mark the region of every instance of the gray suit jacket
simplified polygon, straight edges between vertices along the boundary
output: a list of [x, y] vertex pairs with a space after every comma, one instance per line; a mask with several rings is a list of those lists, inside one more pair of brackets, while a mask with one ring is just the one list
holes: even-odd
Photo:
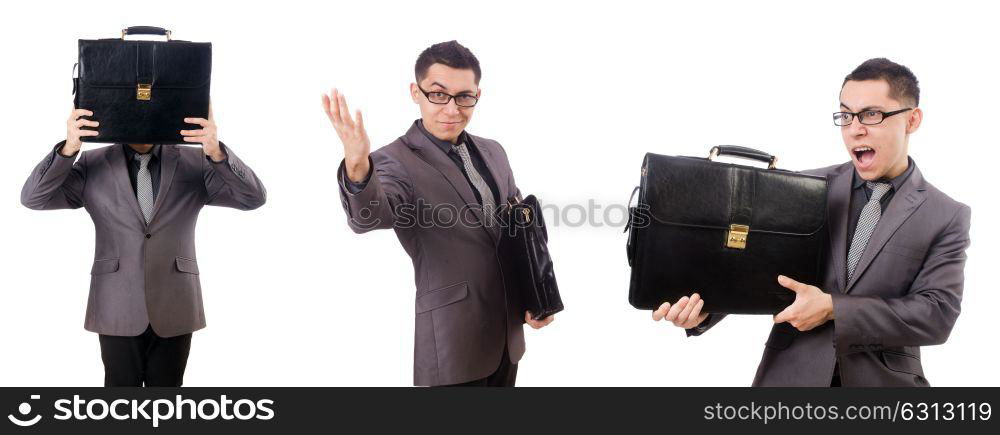
[[[807, 332], [800, 332], [786, 323], [775, 325], [766, 343], [753, 386], [829, 386], [837, 363], [843, 386], [928, 386], [920, 360], [920, 346], [940, 344], [946, 341], [959, 314], [964, 282], [965, 249], [969, 246], [970, 208], [952, 199], [927, 182], [917, 167], [894, 196], [881, 218], [857, 266], [853, 279], [847, 283], [846, 270], [848, 217], [854, 168], [851, 163], [805, 172], [828, 177], [829, 182], [828, 217], [831, 244], [825, 283], [811, 283], [832, 294], [835, 319]], [[719, 321], [723, 316], [713, 316], [704, 325], [688, 332], [697, 336]]]
[[[519, 303], [506, 293], [496, 253], [499, 229], [481, 225], [483, 217], [470, 185], [455, 164], [414, 125], [401, 138], [370, 154], [373, 175], [362, 191], [352, 195], [344, 185], [343, 163], [338, 173], [342, 201], [350, 226], [356, 233], [392, 228], [413, 263], [416, 284], [414, 374], [414, 385], [447, 385], [487, 377], [498, 368], [506, 344], [510, 361], [516, 364], [524, 353], [523, 318]], [[494, 140], [471, 136], [497, 183], [501, 200], [518, 193], [505, 150]], [[449, 217], [461, 213], [467, 224], [459, 222], [449, 225]], [[437, 215], [441, 221], [430, 225], [419, 217]]]
[[94, 222], [96, 233], [95, 254], [85, 324], [87, 330], [105, 335], [124, 336], [140, 336], [149, 324], [160, 337], [171, 337], [190, 333], [205, 326], [205, 322], [195, 244], [195, 226], [200, 211], [206, 204], [249, 210], [262, 206], [266, 199], [266, 191], [258, 178], [229, 148], [223, 148], [229, 157], [222, 164], [209, 162], [199, 147], [162, 146], [160, 186], [149, 225], [145, 223], [130, 180], [122, 145], [115, 145], [81, 152], [77, 159], [58, 156], [59, 145], [36, 166], [25, 183], [21, 195], [21, 203], [30, 209], [43, 210], [85, 208]]

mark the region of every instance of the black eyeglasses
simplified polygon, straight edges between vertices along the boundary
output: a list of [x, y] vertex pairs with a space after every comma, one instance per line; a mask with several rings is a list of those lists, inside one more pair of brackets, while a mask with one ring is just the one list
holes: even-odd
[[449, 103], [453, 98], [455, 101], [457, 106], [464, 107], [474, 107], [478, 102], [478, 98], [473, 95], [467, 94], [451, 95], [444, 92], [436, 91], [429, 92], [417, 85], [419, 89], [431, 103], [444, 105]]
[[912, 108], [905, 108], [890, 112], [885, 112], [877, 110], [865, 110], [857, 113], [849, 112], [836, 112], [832, 115], [835, 126], [847, 126], [851, 124], [856, 116], [863, 125], [876, 125], [882, 123], [884, 119], [897, 114], [912, 110]]

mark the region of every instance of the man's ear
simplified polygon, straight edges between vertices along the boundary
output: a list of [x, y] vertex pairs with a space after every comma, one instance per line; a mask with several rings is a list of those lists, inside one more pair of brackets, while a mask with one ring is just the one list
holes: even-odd
[[482, 88], [478, 88], [476, 96], [477, 100], [478, 99], [482, 97]]
[[913, 109], [910, 114], [908, 118], [907, 123], [906, 133], [911, 134], [917, 131], [922, 121], [922, 111], [919, 107]]
[[411, 83], [410, 86], [410, 92], [412, 101], [416, 104], [420, 103], [419, 97], [421, 96], [421, 93], [416, 83]]

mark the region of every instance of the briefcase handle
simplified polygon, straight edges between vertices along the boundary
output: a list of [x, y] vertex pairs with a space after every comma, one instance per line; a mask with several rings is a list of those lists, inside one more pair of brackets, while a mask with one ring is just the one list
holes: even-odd
[[160, 27], [148, 26], [132, 26], [122, 30], [122, 37], [123, 41], [127, 35], [161, 35], [166, 37], [167, 41], [171, 41], [171, 31]]
[[768, 164], [768, 169], [776, 169], [777, 157], [762, 151], [748, 147], [729, 145], [720, 145], [712, 147], [708, 160], [712, 161], [719, 156], [726, 155], [764, 162]]

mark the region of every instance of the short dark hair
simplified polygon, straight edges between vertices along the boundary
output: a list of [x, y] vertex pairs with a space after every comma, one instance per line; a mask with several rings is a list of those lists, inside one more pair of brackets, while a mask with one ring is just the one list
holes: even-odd
[[452, 40], [435, 44], [424, 50], [418, 57], [415, 66], [415, 75], [418, 83], [425, 77], [428, 69], [434, 64], [439, 63], [457, 69], [471, 69], [475, 75], [475, 81], [478, 86], [481, 78], [481, 71], [479, 61], [470, 50], [456, 41]]
[[845, 77], [842, 87], [849, 81], [884, 80], [889, 84], [890, 89], [889, 96], [898, 101], [912, 101], [914, 107], [918, 107], [920, 93], [918, 80], [912, 71], [907, 67], [884, 58], [874, 58], [866, 61], [861, 64]]

